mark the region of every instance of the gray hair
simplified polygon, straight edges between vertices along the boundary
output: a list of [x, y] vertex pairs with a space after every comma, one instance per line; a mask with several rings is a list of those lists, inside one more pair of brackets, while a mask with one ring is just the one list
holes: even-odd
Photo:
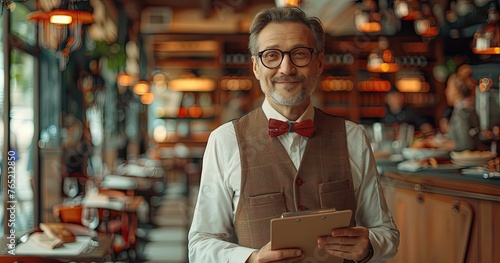
[[309, 17], [300, 9], [296, 7], [283, 7], [281, 8], [275, 7], [273, 8], [261, 10], [254, 18], [249, 31], [250, 32], [249, 43], [249, 50], [252, 55], [256, 55], [259, 51], [258, 42], [258, 36], [265, 26], [272, 22], [282, 23], [289, 22], [298, 22], [307, 26], [313, 34], [314, 38], [314, 47], [317, 52], [324, 52], [324, 42], [325, 36], [323, 27], [321, 21], [316, 17]]

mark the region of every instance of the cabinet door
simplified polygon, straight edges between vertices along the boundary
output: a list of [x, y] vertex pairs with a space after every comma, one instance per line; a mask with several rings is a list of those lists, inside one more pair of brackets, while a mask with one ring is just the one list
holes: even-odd
[[464, 262], [470, 235], [473, 215], [472, 208], [467, 202], [448, 196], [418, 192], [411, 190], [392, 187], [385, 185], [392, 189], [388, 189], [387, 193], [391, 193], [388, 199], [393, 198], [389, 202], [396, 223], [400, 231], [400, 244], [398, 254], [390, 262], [420, 263], [423, 262], [429, 263], [454, 262]]

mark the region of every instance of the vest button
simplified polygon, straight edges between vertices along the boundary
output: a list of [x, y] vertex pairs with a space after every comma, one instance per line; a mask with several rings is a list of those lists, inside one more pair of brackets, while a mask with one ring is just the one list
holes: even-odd
[[307, 209], [303, 206], [299, 206], [298, 209], [300, 211], [304, 211]]
[[303, 185], [303, 183], [302, 179], [298, 178], [296, 182], [297, 185], [299, 186]]

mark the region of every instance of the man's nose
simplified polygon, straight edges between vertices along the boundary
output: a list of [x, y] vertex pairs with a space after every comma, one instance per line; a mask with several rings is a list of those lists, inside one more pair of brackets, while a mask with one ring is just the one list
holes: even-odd
[[284, 74], [288, 75], [295, 72], [295, 67], [296, 67], [292, 62], [289, 54], [285, 54], [282, 56], [284, 56], [281, 64], [280, 67], [279, 71]]

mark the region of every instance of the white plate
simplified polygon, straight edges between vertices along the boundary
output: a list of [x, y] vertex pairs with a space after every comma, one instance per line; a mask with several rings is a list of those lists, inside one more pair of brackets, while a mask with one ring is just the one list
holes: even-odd
[[451, 160], [453, 164], [463, 167], [467, 167], [478, 166], [484, 165], [487, 161], [479, 161], [475, 160], [469, 161], [463, 161]]
[[422, 148], [403, 148], [402, 150], [402, 154], [404, 158], [408, 160], [421, 159], [426, 159], [432, 157], [444, 157], [448, 156], [448, 151], [434, 149]]
[[474, 152], [469, 151], [466, 151], [462, 152], [452, 152], [450, 153], [451, 161], [455, 164], [466, 167], [469, 166], [478, 166], [486, 164], [489, 160], [495, 157], [496, 157], [496, 153], [486, 151], [482, 152], [478, 151]]

